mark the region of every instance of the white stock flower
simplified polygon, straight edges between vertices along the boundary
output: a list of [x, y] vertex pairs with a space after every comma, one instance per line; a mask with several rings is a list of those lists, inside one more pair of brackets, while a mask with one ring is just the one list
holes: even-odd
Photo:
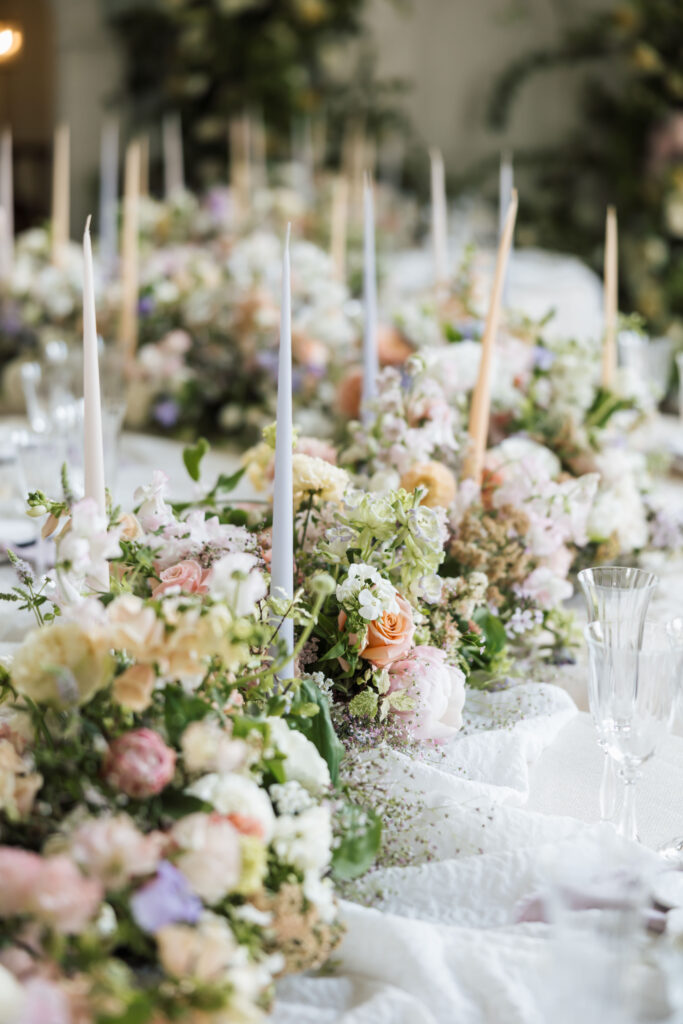
[[267, 589], [264, 577], [256, 567], [257, 563], [255, 556], [246, 553], [236, 552], [224, 556], [213, 565], [208, 585], [211, 596], [226, 603], [236, 617], [245, 617], [255, 615], [257, 611], [257, 603], [266, 596]]
[[212, 805], [216, 811], [223, 815], [238, 814], [255, 820], [260, 824], [264, 841], [268, 841], [273, 833], [275, 817], [269, 797], [252, 779], [233, 773], [225, 774], [209, 773], [196, 781], [185, 791]]
[[295, 816], [283, 815], [277, 819], [272, 842], [273, 848], [279, 859], [305, 873], [322, 872], [330, 863], [333, 834], [329, 809], [324, 806], [315, 806]]
[[284, 756], [284, 771], [287, 779], [296, 781], [313, 794], [319, 793], [330, 786], [331, 782], [328, 766], [315, 747], [303, 734], [294, 729], [290, 729], [282, 718], [269, 717], [267, 721], [269, 725], [271, 743], [280, 754]]

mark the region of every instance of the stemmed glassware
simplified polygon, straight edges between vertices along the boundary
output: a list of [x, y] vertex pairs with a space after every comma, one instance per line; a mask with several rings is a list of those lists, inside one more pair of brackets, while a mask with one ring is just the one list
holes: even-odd
[[592, 714], [608, 753], [619, 766], [619, 773], [624, 783], [624, 798], [617, 831], [626, 838], [637, 841], [635, 794], [642, 766], [654, 753], [669, 727], [672, 715], [677, 681], [678, 659], [666, 626], [646, 621], [639, 633], [627, 635], [620, 620], [597, 620], [587, 625], [585, 632], [589, 653], [589, 701]]
[[[617, 645], [635, 641], [639, 645], [650, 600], [659, 582], [656, 574], [637, 568], [610, 566], [583, 569], [577, 576], [585, 599], [589, 623], [611, 621], [613, 634], [612, 639]], [[612, 821], [616, 815], [617, 793], [616, 763], [608, 753], [607, 740], [601, 729], [600, 719], [593, 714], [598, 736], [598, 741], [604, 753], [604, 763], [600, 794], [600, 816], [603, 821]]]
[[[674, 703], [674, 713], [683, 706], [683, 618], [675, 618], [668, 625], [667, 629], [674, 652], [676, 677]], [[675, 867], [683, 868], [683, 836], [679, 836], [661, 846], [658, 852]]]

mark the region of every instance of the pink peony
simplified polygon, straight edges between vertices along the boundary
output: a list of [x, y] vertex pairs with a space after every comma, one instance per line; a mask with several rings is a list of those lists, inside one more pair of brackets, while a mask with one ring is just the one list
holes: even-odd
[[160, 735], [151, 729], [141, 728], [121, 735], [110, 745], [104, 760], [103, 769], [104, 777], [112, 787], [135, 799], [144, 799], [160, 793], [171, 780], [174, 774], [176, 757], [175, 752], [165, 744]]
[[462, 726], [462, 711], [465, 700], [465, 676], [461, 670], [447, 663], [445, 652], [427, 645], [415, 647], [405, 659], [393, 663], [389, 669], [390, 687], [388, 693], [404, 692], [415, 701], [415, 707], [408, 711], [395, 711], [406, 723], [414, 738], [442, 741], [454, 736]]
[[207, 593], [207, 579], [211, 571], [203, 569], [195, 559], [186, 559], [164, 570], [160, 574], [160, 581], [154, 588], [152, 593], [153, 597], [159, 597], [171, 590], [179, 590], [185, 593]]
[[37, 884], [43, 861], [38, 854], [11, 847], [0, 847], [0, 916], [7, 917], [22, 913], [28, 905], [30, 895]]
[[25, 1002], [19, 1018], [14, 1024], [72, 1024], [73, 1018], [71, 1012], [67, 995], [57, 984], [43, 977], [34, 977], [29, 980], [24, 987]]

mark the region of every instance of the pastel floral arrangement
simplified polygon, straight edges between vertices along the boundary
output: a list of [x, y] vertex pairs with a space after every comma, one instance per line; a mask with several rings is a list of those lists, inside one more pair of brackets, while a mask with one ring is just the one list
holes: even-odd
[[[324, 963], [342, 934], [331, 877], [351, 878], [368, 869], [378, 848], [381, 824], [373, 811], [351, 803], [338, 777], [343, 750], [334, 732], [325, 696], [308, 676], [273, 685], [285, 659], [276, 622], [282, 613], [267, 602], [267, 568], [257, 535], [240, 524], [236, 512], [215, 508], [219, 488], [227, 493], [234, 482], [223, 480], [200, 502], [177, 510], [166, 500], [164, 475], [158, 473], [150, 486], [139, 490], [137, 513], [100, 515], [92, 501], [55, 501], [35, 492], [29, 502], [31, 514], [46, 517], [44, 532], [56, 538], [57, 558], [51, 581], [37, 581], [26, 565], [18, 561], [19, 584], [6, 597], [34, 610], [39, 621], [3, 672], [0, 682], [0, 919], [0, 984], [14, 1024], [38, 1021], [194, 1021], [203, 1024], [266, 1019], [276, 976]], [[320, 574], [309, 582], [310, 608], [297, 611], [304, 646], [332, 583]]]

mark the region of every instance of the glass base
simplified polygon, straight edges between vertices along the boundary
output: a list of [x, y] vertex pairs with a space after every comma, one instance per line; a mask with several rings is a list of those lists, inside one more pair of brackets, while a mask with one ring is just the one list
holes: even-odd
[[675, 867], [683, 869], [683, 837], [679, 837], [659, 847], [657, 851], [662, 858], [673, 867]]

